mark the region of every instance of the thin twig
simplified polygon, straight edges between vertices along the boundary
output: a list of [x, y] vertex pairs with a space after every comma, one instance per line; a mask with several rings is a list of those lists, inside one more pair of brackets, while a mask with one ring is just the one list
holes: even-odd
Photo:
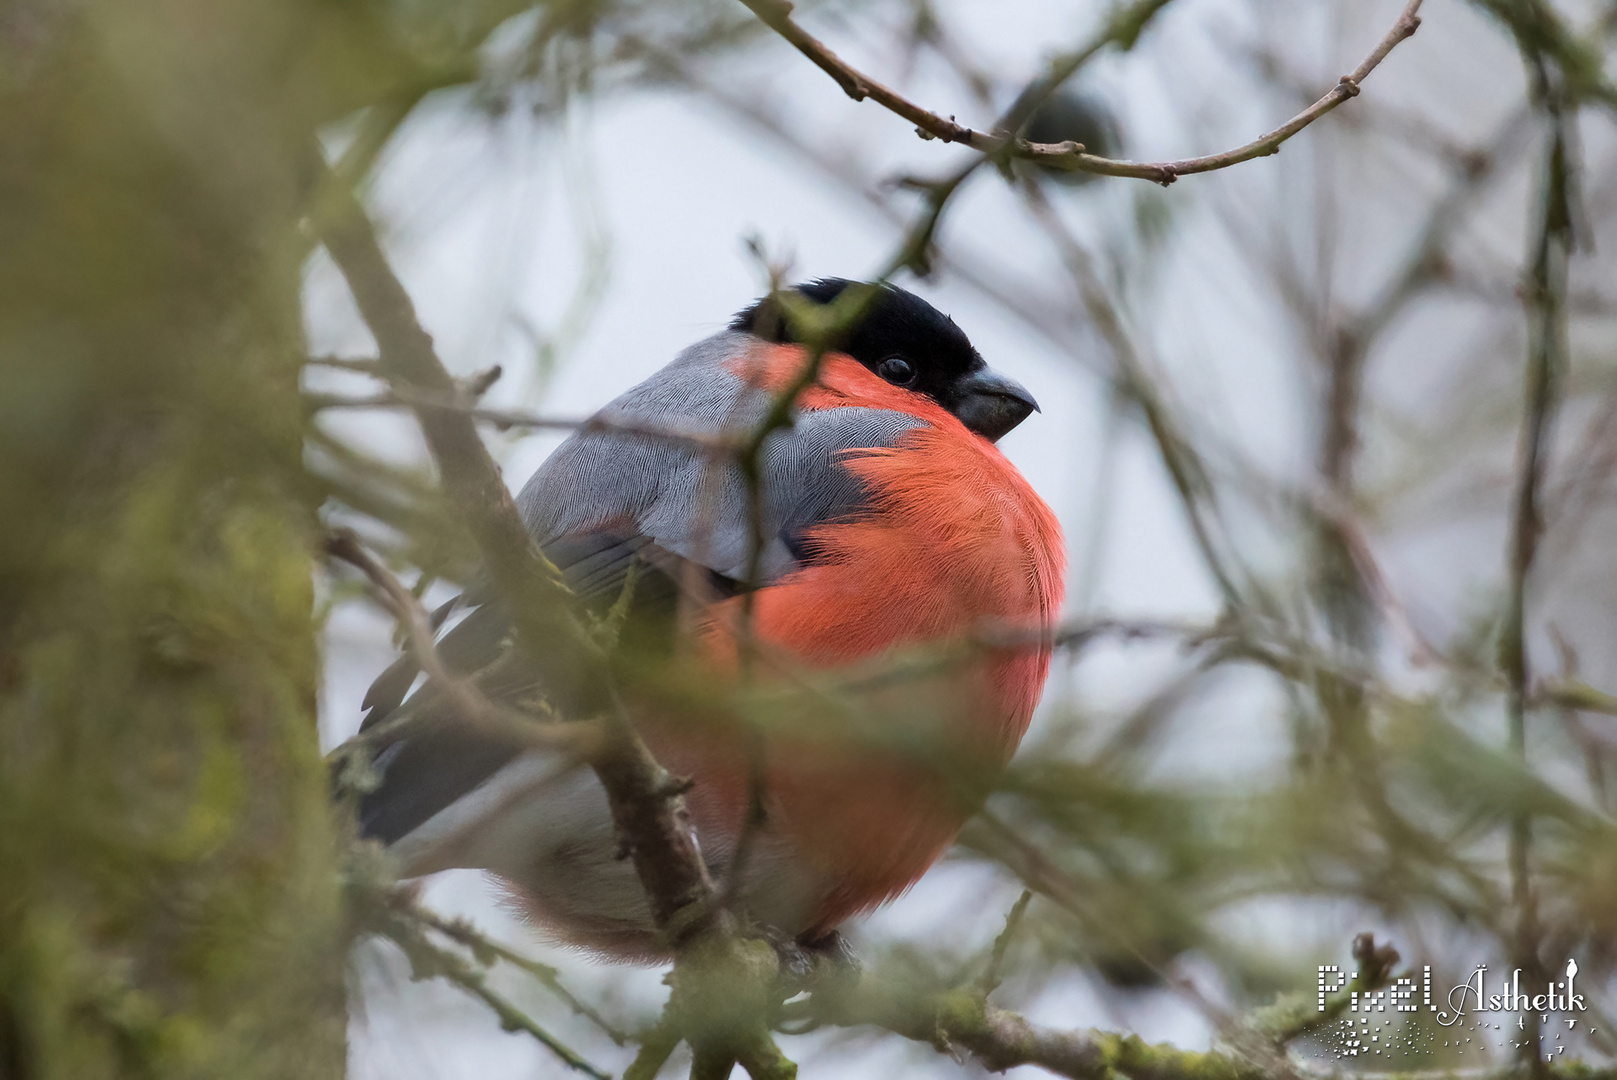
[[640, 1038], [640, 1049], [631, 1065], [624, 1071], [623, 1080], [653, 1080], [682, 1040], [675, 1025], [666, 1020]]
[[411, 965], [413, 977], [417, 979], [436, 977], [448, 980], [479, 999], [493, 1011], [505, 1031], [526, 1033], [544, 1046], [574, 1070], [602, 1080], [611, 1080], [610, 1075], [590, 1063], [551, 1034], [523, 1011], [489, 985], [485, 971], [456, 953], [433, 943], [417, 923], [404, 917], [387, 905], [375, 914], [376, 929], [403, 950]]
[[448, 919], [415, 903], [399, 900], [394, 902], [397, 910], [465, 946], [487, 966], [486, 958], [497, 958], [518, 967], [548, 989], [574, 1012], [590, 1020], [618, 1046], [628, 1045], [629, 1036], [607, 1020], [595, 1009], [579, 999], [561, 983], [558, 969], [527, 957], [486, 936], [464, 919]]
[[[791, 424], [798, 400], [816, 382], [825, 359], [848, 332], [863, 320], [879, 300], [887, 280], [904, 267], [923, 274], [929, 269], [931, 245], [947, 204], [975, 168], [976, 162], [948, 178], [925, 186], [926, 202], [896, 251], [873, 281], [849, 286], [828, 305], [815, 305], [777, 287], [769, 296], [780, 317], [789, 320], [795, 339], [807, 342], [801, 366], [791, 382], [774, 397], [768, 410], [733, 456], [747, 493], [748, 553], [740, 618], [734, 629], [744, 673], [749, 672], [760, 647], [751, 632], [756, 591], [762, 584], [762, 559], [766, 547], [763, 478], [763, 453], [770, 436]], [[721, 906], [729, 907], [740, 896], [752, 847], [767, 818], [765, 765], [767, 750], [757, 732], [749, 732], [747, 807], [719, 899]]]
[[1281, 1074], [1239, 1053], [1186, 1051], [1164, 1044], [1148, 1045], [1137, 1037], [1094, 1031], [1057, 1029], [1031, 1022], [1021, 1015], [988, 1004], [974, 987], [931, 992], [870, 975], [848, 992], [809, 1003], [823, 1021], [845, 1026], [874, 1025], [956, 1056], [964, 1050], [996, 1074], [1020, 1065], [1035, 1065], [1055, 1075], [1081, 1080], [1108, 1080], [1120, 1076], [1149, 1080], [1190, 1080], [1215, 1076], [1223, 1080], [1277, 1080]]
[[310, 357], [305, 363], [315, 366], [326, 367], [379, 377], [382, 375], [380, 361], [374, 358], [353, 358], [324, 355]]
[[742, 446], [738, 438], [617, 419], [605, 412], [586, 418], [550, 417], [524, 410], [488, 407], [395, 388], [384, 393], [363, 397], [310, 392], [302, 396], [305, 406], [311, 410], [346, 409], [428, 408], [461, 414], [476, 420], [488, 422], [501, 429], [518, 428], [612, 433], [692, 446], [706, 454], [717, 456], [738, 454]]
[[[384, 606], [405, 631], [406, 644], [415, 663], [453, 703], [459, 719], [532, 745], [565, 750], [586, 758], [597, 749], [601, 736], [597, 725], [579, 722], [547, 722], [493, 702], [470, 681], [449, 671], [438, 652], [429, 614], [416, 596], [361, 544], [353, 532], [340, 528], [327, 537], [325, 553], [357, 568], [376, 586]], [[378, 727], [356, 737], [360, 740], [374, 740], [381, 731]]]
[[975, 130], [922, 108], [844, 61], [821, 42], [801, 28], [792, 17], [793, 5], [789, 0], [741, 0], [761, 20], [824, 71], [856, 102], [871, 98], [884, 107], [914, 124], [922, 137], [961, 144], [985, 151], [997, 150], [1004, 140]]
[[1559, 681], [1540, 684], [1536, 692], [1528, 702], [1529, 709], [1548, 705], [1583, 712], [1591, 712], [1608, 716], [1617, 716], [1617, 696], [1607, 692], [1576, 681]]
[[[558, 661], [550, 666], [576, 681], [572, 688], [602, 711], [604, 740], [590, 762], [607, 795], [616, 829], [647, 897], [655, 925], [675, 948], [676, 996], [684, 995], [698, 1012], [712, 1016], [711, 981], [722, 978], [749, 1006], [723, 1035], [754, 1076], [786, 1076], [792, 1068], [775, 1047], [756, 1008], [774, 974], [739, 937], [734, 919], [713, 904], [714, 888], [681, 799], [687, 785], [661, 767], [635, 731], [618, 696], [608, 657], [574, 616], [572, 597], [527, 531], [496, 465], [464, 411], [423, 404], [415, 410], [453, 506], [461, 513], [510, 609], [519, 644], [532, 655], [548, 654]], [[385, 258], [371, 222], [345, 185], [326, 170], [319, 229], [379, 347], [384, 373], [396, 391], [423, 394], [437, 401], [456, 401], [458, 390], [418, 320], [411, 299]]]
[[[1564, 301], [1573, 234], [1571, 195], [1572, 179], [1567, 124], [1559, 89], [1549, 84], [1552, 77], [1541, 58], [1532, 58], [1550, 128], [1539, 228], [1528, 284], [1530, 330], [1524, 389], [1525, 407], [1518, 452], [1518, 467], [1508, 565], [1509, 599], [1500, 645], [1501, 664], [1510, 685], [1507, 700], [1510, 750], [1525, 769], [1527, 761], [1526, 724], [1532, 676], [1527, 641], [1527, 592], [1538, 543], [1544, 527], [1540, 502], [1550, 438], [1560, 402], [1560, 388], [1566, 364], [1567, 332]], [[1532, 819], [1525, 811], [1513, 815], [1507, 844], [1515, 922], [1513, 937], [1514, 963], [1535, 977], [1538, 972], [1538, 917], [1531, 877]], [[1524, 1064], [1541, 1071], [1538, 1017], [1530, 1014], [1531, 1029], [1523, 1041]]]
[[[994, 125], [996, 131], [1020, 134], [1039, 108], [1100, 51], [1114, 44], [1126, 51], [1132, 48], [1149, 24], [1172, 0], [1135, 0], [1116, 7], [1106, 20], [1101, 30], [1083, 45], [1052, 58], [1043, 73], [1028, 84]], [[1027, 144], [1040, 149], [1029, 155], [1036, 158], [1052, 156], [1047, 151], [1051, 144]]]
[[972, 637], [973, 644], [992, 649], [1019, 649], [1048, 648], [1080, 651], [1098, 639], [1111, 638], [1128, 642], [1169, 638], [1179, 638], [1189, 645], [1196, 645], [1223, 635], [1229, 629], [1216, 624], [1148, 619], [1132, 619], [1107, 616], [1079, 618], [1055, 627], [1026, 629], [990, 624], [979, 626]]
[[1147, 370], [1146, 365], [1114, 304], [1107, 295], [1088, 253], [1051, 206], [1036, 179], [1030, 177], [1020, 186], [1027, 206], [1056, 247], [1090, 318], [1110, 348], [1115, 366], [1114, 389], [1140, 410], [1182, 503], [1191, 532], [1205, 566], [1229, 607], [1239, 607], [1244, 598], [1228, 555], [1214, 536], [1211, 518], [1216, 519], [1218, 510], [1209, 472], [1192, 442], [1181, 433], [1180, 426]]
[[[1424, 0], [1410, 0], [1397, 21], [1360, 65], [1315, 102], [1281, 126], [1248, 143], [1222, 153], [1174, 161], [1143, 163], [1115, 160], [1089, 154], [1077, 143], [1046, 144], [1029, 142], [1014, 135], [1048, 93], [1072, 74], [1099, 46], [1073, 54], [1077, 59], [1059, 66], [1024, 92], [996, 134], [981, 132], [929, 111], [854, 68], [794, 22], [789, 0], [741, 0], [756, 15], [834, 79], [855, 101], [870, 98], [914, 124], [922, 137], [963, 144], [991, 156], [1007, 154], [1059, 169], [1149, 180], [1167, 187], [1181, 176], [1215, 171], [1277, 152], [1288, 139], [1360, 92], [1363, 82], [1396, 46], [1414, 34], [1420, 25], [1418, 12]], [[1143, 0], [1111, 19], [1100, 43], [1134, 40], [1122, 35], [1129, 30], [1136, 36], [1145, 21], [1165, 6], [1165, 0]]]
[[1033, 897], [1032, 889], [1025, 888], [1007, 915], [1004, 927], [994, 941], [989, 962], [978, 985], [985, 998], [1000, 985], [1002, 967], [1011, 942], [1020, 926], [1027, 909]]

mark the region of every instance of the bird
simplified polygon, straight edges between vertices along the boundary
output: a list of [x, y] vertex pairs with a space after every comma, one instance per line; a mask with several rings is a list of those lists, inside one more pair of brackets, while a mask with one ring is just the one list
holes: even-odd
[[[625, 707], [658, 761], [688, 782], [685, 798], [701, 855], [751, 921], [810, 949], [837, 938], [839, 925], [905, 893], [947, 849], [974, 809], [959, 772], [993, 776], [1010, 761], [1040, 699], [1051, 661], [1051, 631], [1063, 600], [1064, 542], [1057, 516], [995, 444], [1039, 407], [1022, 385], [990, 368], [957, 324], [915, 293], [883, 282], [833, 348], [817, 356], [796, 336], [778, 293], [761, 299], [602, 409], [545, 460], [515, 499], [527, 528], [581, 603], [602, 618], [616, 611], [622, 644], [665, 659], [697, 686], [734, 686], [747, 676], [785, 688], [830, 672], [865, 671], [840, 722], [803, 705], [801, 723], [759, 733], [704, 720], [703, 709], [631, 700]], [[606, 795], [591, 769], [457, 715], [430, 680], [410, 694], [420, 672], [407, 653], [369, 688], [361, 732], [375, 735], [370, 783], [356, 804], [359, 835], [385, 844], [406, 879], [460, 867], [491, 872], [519, 911], [552, 938], [610, 959], [652, 961], [668, 955], [630, 861], [621, 856]], [[495, 698], [567, 710], [587, 691], [534, 656], [513, 657], [510, 614], [488, 582], [475, 583], [433, 614], [441, 662]], [[815, 361], [815, 377], [797, 393], [787, 424], [764, 440], [756, 480], [694, 437], [750, 434]], [[822, 278], [792, 287], [796, 303], [830, 306], [851, 287], [848, 279]], [[903, 656], [922, 658], [909, 679], [869, 675]], [[743, 631], [765, 660], [749, 665], [738, 642]]]

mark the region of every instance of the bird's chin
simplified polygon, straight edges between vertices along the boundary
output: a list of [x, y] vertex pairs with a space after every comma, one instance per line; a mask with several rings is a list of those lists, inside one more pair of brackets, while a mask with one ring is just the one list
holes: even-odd
[[973, 394], [957, 405], [954, 411], [956, 415], [968, 429], [992, 442], [996, 442], [1023, 422], [1036, 409], [1032, 403], [1023, 399], [995, 393]]

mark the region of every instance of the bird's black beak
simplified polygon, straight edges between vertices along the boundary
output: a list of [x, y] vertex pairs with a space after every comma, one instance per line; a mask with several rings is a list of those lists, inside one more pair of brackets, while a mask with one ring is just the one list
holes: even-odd
[[959, 387], [961, 397], [953, 412], [969, 429], [995, 443], [1040, 408], [1032, 395], [1016, 381], [985, 367], [963, 380]]

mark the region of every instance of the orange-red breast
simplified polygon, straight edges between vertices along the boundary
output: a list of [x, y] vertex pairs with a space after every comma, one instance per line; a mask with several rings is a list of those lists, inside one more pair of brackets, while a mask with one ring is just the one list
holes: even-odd
[[[811, 692], [797, 694], [798, 719], [756, 737], [674, 707], [630, 703], [658, 758], [694, 781], [688, 797], [702, 852], [718, 878], [727, 874], [756, 783], [767, 813], [751, 835], [738, 895], [754, 919], [807, 942], [909, 888], [947, 847], [970, 811], [969, 785], [1008, 760], [1025, 731], [1044, 684], [1051, 653], [1038, 640], [1058, 616], [1065, 555], [1056, 517], [993, 443], [1038, 407], [1024, 388], [989, 369], [954, 322], [911, 293], [888, 285], [798, 398], [792, 424], [765, 442], [758, 509], [735, 462], [665, 433], [751, 432], [810, 360], [772, 304], [762, 301], [601, 410], [600, 423], [573, 435], [543, 465], [517, 498], [530, 529], [585, 603], [610, 607], [635, 567], [628, 640], [686, 650], [687, 669], [712, 687], [742, 680], [787, 691], [826, 669], [870, 671], [840, 691], [833, 707]], [[659, 953], [647, 906], [628, 860], [619, 859], [606, 799], [592, 773], [456, 720], [430, 683], [404, 701], [417, 671], [402, 660], [370, 689], [366, 727], [402, 709], [417, 713], [377, 754], [381, 786], [360, 801], [361, 830], [391, 845], [411, 876], [459, 866], [483, 868], [502, 877], [536, 920], [560, 937], [625, 957]], [[512, 645], [500, 600], [475, 587], [442, 614], [468, 613], [439, 641], [446, 664], [463, 672], [482, 669]], [[567, 698], [566, 675], [534, 662], [482, 681], [487, 693]], [[797, 287], [806, 299], [829, 304], [848, 283], [832, 278]], [[910, 677], [876, 676], [880, 660], [913, 655]], [[1022, 644], [981, 645], [983, 632], [1022, 634]], [[742, 675], [737, 640], [744, 631], [756, 642]], [[758, 587], [747, 598], [744, 584], [754, 568]]]

